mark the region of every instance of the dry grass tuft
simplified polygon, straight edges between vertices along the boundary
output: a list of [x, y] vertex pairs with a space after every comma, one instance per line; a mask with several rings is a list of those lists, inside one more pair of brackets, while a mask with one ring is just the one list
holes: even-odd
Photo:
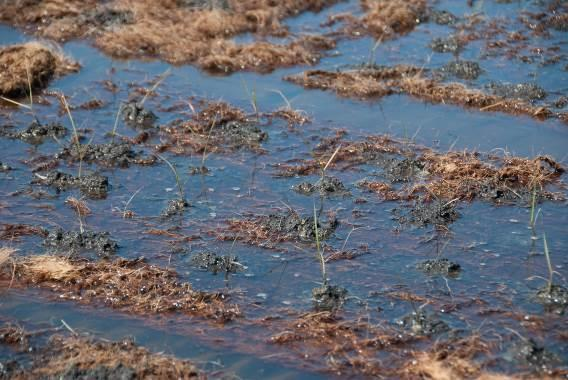
[[0, 19], [13, 25], [30, 29], [40, 36], [60, 41], [76, 38], [91, 37], [96, 45], [109, 55], [119, 58], [159, 58], [174, 64], [193, 63], [205, 69], [223, 73], [238, 70], [270, 71], [277, 67], [299, 64], [312, 64], [319, 59], [321, 51], [334, 47], [333, 41], [320, 37], [300, 37], [285, 45], [280, 45], [259, 41], [241, 46], [228, 40], [239, 33], [254, 33], [260, 36], [269, 35], [284, 37], [288, 35], [288, 31], [281, 23], [282, 19], [307, 11], [318, 11], [336, 2], [336, 0], [286, 0], [277, 2], [266, 0], [227, 1], [227, 6], [202, 7], [188, 6], [179, 1], [171, 0], [156, 2], [148, 0], [113, 0], [101, 5], [97, 2], [72, 0], [63, 2], [59, 0], [48, 0], [26, 4], [6, 2], [0, 6]]
[[78, 71], [79, 65], [63, 55], [61, 51], [53, 46], [38, 42], [30, 42], [19, 45], [13, 45], [0, 48], [0, 95], [10, 98], [13, 97], [21, 97], [29, 95], [29, 86], [31, 81], [32, 89], [44, 89], [52, 78], [72, 72]]
[[226, 295], [218, 293], [206, 293], [193, 290], [189, 283], [179, 281], [175, 272], [144, 263], [143, 260], [133, 260], [119, 259], [111, 261], [96, 261], [74, 260], [56, 256], [41, 256], [24, 257], [17, 265], [16, 280], [25, 283], [30, 283], [60, 293], [59, 298], [74, 300], [85, 303], [102, 303], [110, 307], [138, 314], [180, 311], [186, 313], [224, 322], [234, 319], [240, 315], [238, 307], [226, 305]]
[[40, 227], [30, 225], [22, 224], [3, 224], [0, 228], [0, 240], [8, 240], [17, 241], [21, 236], [36, 235], [44, 237], [47, 235], [47, 231]]

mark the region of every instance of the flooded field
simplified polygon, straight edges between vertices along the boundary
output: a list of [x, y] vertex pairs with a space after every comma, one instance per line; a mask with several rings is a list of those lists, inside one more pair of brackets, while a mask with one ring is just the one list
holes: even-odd
[[568, 212], [566, 177], [568, 148], [568, 4], [557, 0], [463, 0], [239, 1], [229, 0], [107, 1], [0, 1], [0, 379], [176, 378], [375, 378], [443, 379], [568, 378]]

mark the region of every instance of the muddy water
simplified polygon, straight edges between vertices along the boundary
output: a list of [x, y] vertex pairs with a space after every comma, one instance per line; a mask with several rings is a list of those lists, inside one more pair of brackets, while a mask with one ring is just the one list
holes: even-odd
[[[557, 333], [568, 328], [565, 317], [545, 312], [533, 297], [548, 275], [541, 236], [545, 232], [557, 283], [566, 286], [568, 239], [568, 215], [565, 201], [540, 203], [535, 241], [528, 227], [531, 212], [527, 205], [497, 206], [484, 202], [458, 202], [456, 208], [461, 217], [442, 232], [430, 226], [421, 228], [397, 223], [393, 209], [408, 210], [408, 203], [382, 202], [379, 197], [355, 185], [364, 178], [384, 179], [381, 168], [371, 162], [343, 172], [332, 168], [326, 173], [341, 179], [351, 195], [326, 197], [300, 195], [291, 188], [305, 181], [317, 182], [319, 175], [287, 178], [277, 178], [277, 164], [296, 159], [307, 159], [321, 138], [333, 136], [338, 129], [346, 129], [348, 140], [360, 140], [369, 135], [387, 134], [439, 150], [474, 150], [532, 157], [544, 153], [565, 164], [568, 144], [568, 127], [560, 121], [471, 111], [452, 106], [427, 104], [405, 96], [391, 96], [375, 102], [342, 99], [329, 92], [306, 90], [280, 79], [303, 68], [280, 69], [266, 75], [243, 73], [226, 77], [212, 76], [190, 66], [174, 67], [158, 61], [116, 61], [105, 56], [83, 41], [63, 44], [64, 51], [81, 62], [82, 71], [54, 81], [49, 87], [64, 92], [74, 106], [96, 98], [105, 104], [99, 109], [72, 111], [79, 129], [88, 129], [84, 140], [92, 144], [108, 142], [118, 107], [139, 87], [151, 88], [150, 81], [170, 69], [169, 75], [144, 105], [158, 116], [158, 125], [164, 126], [177, 119], [191, 115], [188, 97], [222, 100], [253, 113], [250, 92], [256, 93], [258, 111], [272, 111], [286, 104], [275, 90], [283, 92], [294, 108], [304, 110], [314, 122], [293, 128], [278, 119], [261, 127], [270, 137], [260, 145], [265, 155], [246, 149], [207, 156], [204, 164], [210, 171], [205, 175], [190, 175], [190, 168], [202, 165], [203, 155], [162, 153], [177, 169], [190, 207], [181, 214], [166, 218], [161, 215], [169, 200], [177, 198], [176, 180], [169, 167], [160, 161], [150, 167], [132, 164], [127, 168], [106, 168], [83, 162], [80, 171], [96, 171], [108, 177], [110, 188], [106, 199], [86, 200], [91, 212], [81, 223], [93, 231], [108, 231], [119, 246], [117, 256], [129, 258], [145, 257], [149, 262], [174, 269], [198, 290], [211, 291], [222, 289], [230, 293], [246, 317], [223, 326], [183, 316], [134, 316], [101, 308], [57, 302], [55, 295], [33, 289], [2, 292], [0, 311], [5, 318], [44, 324], [57, 324], [61, 318], [78, 330], [90, 331], [113, 340], [127, 335], [154, 351], [163, 351], [194, 360], [202, 369], [218, 366], [241, 377], [317, 378], [327, 363], [298, 348], [270, 344], [270, 337], [284, 330], [287, 321], [313, 309], [312, 290], [322, 281], [314, 244], [299, 241], [278, 243], [271, 250], [236, 241], [226, 227], [229, 220], [295, 210], [305, 217], [313, 215], [314, 207], [334, 212], [341, 224], [326, 242], [328, 250], [352, 250], [356, 258], [327, 262], [327, 274], [332, 283], [347, 288], [348, 296], [342, 311], [346, 321], [363, 317], [372, 323], [400, 327], [397, 321], [422, 305], [455, 330], [510, 336], [512, 329], [545, 345], [567, 364], [566, 336]], [[81, 228], [76, 212], [65, 203], [68, 196], [81, 197], [79, 189], [60, 191], [29, 183], [35, 178], [27, 159], [39, 164], [60, 151], [67, 140], [47, 140], [37, 147], [22, 141], [0, 138], [0, 161], [14, 169], [0, 174], [0, 215], [2, 224], [22, 224], [76, 231]], [[481, 58], [479, 41], [466, 46], [459, 58], [478, 61], [483, 70], [478, 80], [463, 82], [479, 89], [493, 81], [534, 82], [546, 90], [551, 100], [568, 93], [566, 32], [553, 31], [550, 38], [535, 37], [531, 42], [539, 46], [559, 45], [560, 62], [543, 66], [541, 60], [530, 63], [498, 57]], [[432, 53], [428, 45], [433, 38], [448, 35], [449, 27], [426, 23], [407, 36], [381, 43], [373, 54], [374, 63], [388, 65], [405, 63], [436, 70], [452, 59], [452, 54]], [[336, 55], [325, 58], [316, 68], [333, 70], [368, 62], [372, 38], [339, 41]], [[502, 5], [492, 1], [476, 1], [473, 10], [463, 2], [441, 1], [435, 7], [457, 14], [480, 12], [502, 18], [536, 6], [525, 0]], [[236, 273], [216, 275], [195, 266], [191, 258], [204, 251], [236, 256], [245, 269]], [[341, 3], [317, 15], [307, 13], [288, 21], [292, 31], [316, 31], [329, 14], [359, 9], [355, 1]], [[461, 265], [457, 276], [426, 275], [415, 267], [421, 261], [443, 257]], [[37, 119], [71, 125], [54, 97], [45, 97], [46, 103], [33, 105]], [[20, 255], [34, 255], [46, 251], [39, 236], [27, 236], [3, 243], [18, 249]], [[22, 129], [33, 120], [31, 114], [14, 108], [3, 108], [0, 121]], [[494, 353], [497, 363], [490, 369], [518, 372], [517, 363], [506, 360], [506, 344]], [[20, 42], [30, 38], [4, 25], [0, 29], [0, 44]], [[160, 142], [160, 135], [153, 131], [147, 143], [133, 148], [149, 155]], [[79, 164], [61, 162], [57, 170], [78, 175]], [[121, 122], [117, 133], [134, 138], [139, 132]], [[414, 295], [419, 301], [409, 303], [391, 295], [403, 292]], [[118, 91], [109, 92], [102, 81], [113, 81]], [[122, 218], [126, 203], [134, 217]], [[251, 40], [254, 36], [239, 36], [238, 41]], [[271, 325], [264, 322], [269, 317], [278, 321]], [[530, 324], [536, 319], [539, 329]]]

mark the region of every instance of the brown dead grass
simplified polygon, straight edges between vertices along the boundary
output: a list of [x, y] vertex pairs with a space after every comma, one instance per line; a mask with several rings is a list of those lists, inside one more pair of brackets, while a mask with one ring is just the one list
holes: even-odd
[[367, 189], [377, 194], [382, 199], [386, 201], [396, 201], [407, 198], [403, 196], [400, 192], [395, 190], [392, 186], [388, 184], [383, 182], [367, 181], [359, 182], [359, 186]]
[[42, 89], [46, 87], [51, 79], [72, 72], [78, 71], [79, 65], [63, 55], [61, 51], [53, 46], [38, 42], [30, 42], [19, 45], [13, 45], [0, 48], [0, 95], [10, 98], [29, 95], [29, 86], [31, 82], [32, 90]]
[[27, 4], [4, 2], [0, 8], [0, 19], [16, 26], [25, 28], [43, 37], [61, 41], [74, 38], [89, 37], [106, 53], [116, 58], [158, 58], [174, 64], [193, 63], [205, 69], [223, 73], [238, 70], [270, 71], [277, 67], [301, 64], [312, 64], [318, 60], [322, 50], [333, 48], [334, 42], [322, 37], [304, 36], [293, 40], [288, 44], [280, 45], [259, 41], [239, 46], [228, 39], [238, 34], [248, 32], [260, 35], [287, 36], [287, 30], [281, 23], [282, 19], [307, 11], [319, 11], [337, 0], [287, 0], [275, 2], [270, 0], [229, 0], [229, 9], [218, 7], [188, 7], [171, 0], [157, 2], [148, 0], [114, 0], [101, 5], [97, 1], [62, 0], [48, 0]]
[[511, 99], [485, 93], [479, 90], [471, 89], [460, 83], [444, 83], [426, 77], [424, 72], [418, 68], [410, 66], [396, 66], [392, 67], [378, 67], [340, 72], [330, 72], [319, 70], [310, 70], [300, 74], [285, 77], [284, 79], [300, 85], [306, 88], [315, 89], [330, 90], [341, 96], [365, 99], [382, 97], [394, 94], [405, 94], [423, 101], [435, 104], [451, 104], [484, 112], [501, 112], [516, 115], [523, 115], [542, 120], [550, 118], [557, 118], [565, 122], [568, 120], [567, 113], [555, 112], [548, 107], [536, 106], [527, 101], [516, 99]]
[[240, 313], [237, 307], [228, 305], [224, 294], [206, 293], [193, 290], [188, 282], [180, 282], [175, 272], [144, 263], [142, 260], [133, 260], [119, 259], [111, 261], [95, 261], [73, 260], [61, 257], [40, 255], [21, 259], [16, 266], [16, 281], [32, 284], [60, 293], [59, 298], [79, 301], [83, 303], [101, 303], [110, 307], [138, 314], [170, 312], [178, 311], [211, 319], [220, 322], [225, 322], [238, 317]]
[[31, 360], [31, 368], [16, 370], [9, 375], [11, 379], [63, 378], [75, 373], [84, 374], [79, 377], [92, 378], [98, 378], [102, 375], [121, 378], [127, 373], [132, 373], [136, 379], [206, 379], [205, 374], [201, 373], [191, 362], [159, 353], [151, 353], [147, 349], [137, 346], [130, 340], [115, 342], [102, 341], [83, 337], [68, 337], [61, 335], [53, 335], [44, 346], [39, 349], [35, 348], [29, 356]]
[[24, 236], [35, 235], [44, 237], [48, 234], [44, 229], [36, 226], [23, 224], [2, 224], [0, 227], [0, 240], [7, 240], [18, 241], [20, 237]]

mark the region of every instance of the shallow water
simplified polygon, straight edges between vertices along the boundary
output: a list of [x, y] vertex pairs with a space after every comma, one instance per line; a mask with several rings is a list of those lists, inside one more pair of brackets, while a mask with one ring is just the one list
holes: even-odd
[[[266, 215], [290, 207], [308, 216], [321, 204], [318, 196], [304, 196], [291, 191], [292, 186], [304, 181], [316, 182], [318, 174], [297, 178], [276, 178], [274, 165], [292, 159], [308, 157], [320, 138], [333, 136], [338, 128], [347, 129], [350, 141], [370, 135], [387, 134], [441, 150], [506, 151], [519, 156], [550, 155], [565, 164], [568, 142], [568, 127], [557, 120], [538, 121], [530, 118], [465, 110], [457, 106], [428, 104], [403, 96], [391, 96], [378, 101], [361, 101], [339, 98], [329, 92], [303, 89], [280, 78], [303, 70], [299, 67], [277, 70], [270, 74], [239, 73], [228, 76], [211, 76], [191, 66], [173, 67], [160, 61], [110, 60], [86, 42], [71, 42], [62, 46], [66, 53], [82, 62], [81, 72], [55, 80], [49, 88], [63, 91], [74, 105], [96, 98], [106, 103], [101, 109], [72, 111], [78, 126], [93, 130], [87, 137], [92, 143], [108, 141], [104, 134], [112, 130], [119, 103], [127, 99], [134, 86], [151, 87], [148, 81], [170, 69], [170, 74], [144, 106], [156, 113], [162, 126], [182, 116], [163, 110], [192, 96], [224, 101], [252, 112], [248, 91], [256, 91], [259, 110], [273, 111], [285, 104], [275, 89], [285, 94], [294, 108], [304, 110], [314, 121], [291, 130], [282, 120], [263, 127], [270, 137], [262, 146], [267, 155], [244, 150], [208, 156], [205, 162], [211, 174], [190, 176], [188, 167], [201, 165], [202, 156], [164, 154], [178, 169], [185, 192], [192, 205], [181, 217], [163, 218], [159, 215], [176, 193], [175, 179], [166, 164], [99, 170], [109, 177], [111, 188], [105, 200], [87, 200], [92, 214], [86, 217], [85, 226], [96, 231], [109, 231], [120, 246], [118, 256], [129, 258], [144, 256], [149, 262], [172, 268], [199, 290], [225, 289], [234, 294], [249, 323], [236, 321], [223, 327], [181, 316], [136, 318], [122, 313], [54, 301], [51, 296], [36, 290], [5, 290], [0, 299], [0, 316], [40, 324], [56, 324], [62, 318], [75, 329], [89, 331], [108, 339], [130, 336], [151, 349], [195, 360], [200, 367], [218, 366], [241, 377], [318, 378], [325, 363], [311, 358], [304, 361], [291, 359], [287, 347], [268, 343], [273, 330], [249, 321], [274, 314], [286, 321], [286, 309], [299, 313], [312, 311], [311, 290], [322, 280], [313, 243], [283, 243], [273, 250], [231, 241], [219, 241], [214, 231], [225, 228], [227, 220], [249, 214]], [[355, 258], [327, 263], [330, 281], [348, 289], [350, 298], [344, 307], [346, 318], [362, 313], [375, 323], [392, 324], [419, 305], [387, 297], [388, 292], [404, 291], [433, 300], [426, 309], [435, 312], [454, 329], [494, 331], [506, 335], [507, 327], [535, 337], [567, 362], [568, 348], [554, 330], [530, 332], [508, 315], [482, 314], [481, 309], [505, 310], [545, 320], [547, 325], [565, 330], [567, 319], [546, 314], [532, 298], [548, 273], [540, 235], [535, 244], [538, 255], [532, 257], [528, 207], [490, 205], [479, 201], [458, 204], [460, 218], [450, 226], [451, 234], [428, 240], [437, 233], [431, 228], [400, 227], [391, 214], [397, 203], [379, 201], [377, 196], [356, 187], [355, 182], [381, 171], [371, 163], [350, 171], [331, 170], [327, 173], [339, 177], [351, 192], [351, 196], [326, 198], [322, 207], [336, 212], [341, 224], [327, 244], [336, 249], [368, 246], [367, 253]], [[79, 229], [77, 215], [65, 202], [67, 196], [81, 196], [75, 189], [58, 194], [49, 189], [40, 200], [27, 193], [33, 174], [23, 160], [59, 152], [61, 142], [50, 140], [36, 148], [23, 142], [0, 138], [1, 161], [15, 170], [0, 174], [0, 215], [2, 224], [34, 224], [47, 228]], [[554, 97], [568, 92], [568, 77], [564, 69], [568, 47], [565, 41], [560, 44], [563, 57], [558, 64], [543, 66], [499, 58], [479, 60], [485, 73], [471, 85], [480, 88], [492, 81], [535, 81]], [[448, 27], [426, 23], [407, 36], [381, 43], [374, 56], [377, 64], [407, 63], [435, 70], [451, 59], [451, 54], [433, 54], [427, 45], [432, 38], [448, 34]], [[565, 285], [568, 274], [568, 216], [566, 202], [546, 202], [539, 205], [538, 231], [545, 232], [556, 274], [556, 282]], [[373, 40], [366, 38], [340, 41], [337, 55], [325, 58], [315, 67], [328, 70], [366, 62]], [[204, 250], [236, 255], [247, 270], [226, 276], [202, 271], [191, 265], [192, 256]], [[435, 7], [459, 14], [476, 11], [506, 17], [521, 7], [534, 7], [531, 2], [520, 1], [502, 5], [491, 1], [477, 1], [473, 11], [462, 2], [440, 1]], [[441, 255], [461, 264], [462, 271], [457, 278], [430, 277], [416, 270], [415, 263]], [[293, 31], [312, 30], [330, 14], [359, 8], [351, 1], [334, 6], [318, 15], [307, 13], [288, 21]], [[67, 116], [58, 114], [58, 103], [52, 96], [50, 104], [33, 107], [39, 120], [57, 120], [70, 128]], [[20, 241], [4, 242], [28, 256], [45, 251], [38, 237], [23, 237]], [[15, 108], [0, 115], [0, 122], [26, 127], [32, 116]], [[30, 38], [7, 26], [0, 26], [0, 45], [24, 41]], [[192, 237], [189, 242], [147, 233], [154, 228]], [[466, 46], [461, 59], [480, 59], [477, 43]], [[551, 39], [533, 43], [553, 44], [566, 38], [566, 32], [554, 32]], [[131, 220], [120, 217], [125, 204], [139, 190], [127, 207], [136, 214]], [[115, 93], [107, 92], [100, 82], [111, 79], [120, 89]], [[138, 132], [120, 123], [119, 133], [133, 138]], [[62, 163], [58, 170], [76, 174], [79, 166]], [[446, 312], [444, 304], [467, 304], [455, 312]], [[155, 135], [142, 150], [149, 152], [160, 140]], [[82, 170], [97, 170], [97, 165], [83, 165]], [[255, 37], [243, 36], [236, 39], [242, 42]], [[482, 300], [481, 304], [468, 304], [472, 300]]]

